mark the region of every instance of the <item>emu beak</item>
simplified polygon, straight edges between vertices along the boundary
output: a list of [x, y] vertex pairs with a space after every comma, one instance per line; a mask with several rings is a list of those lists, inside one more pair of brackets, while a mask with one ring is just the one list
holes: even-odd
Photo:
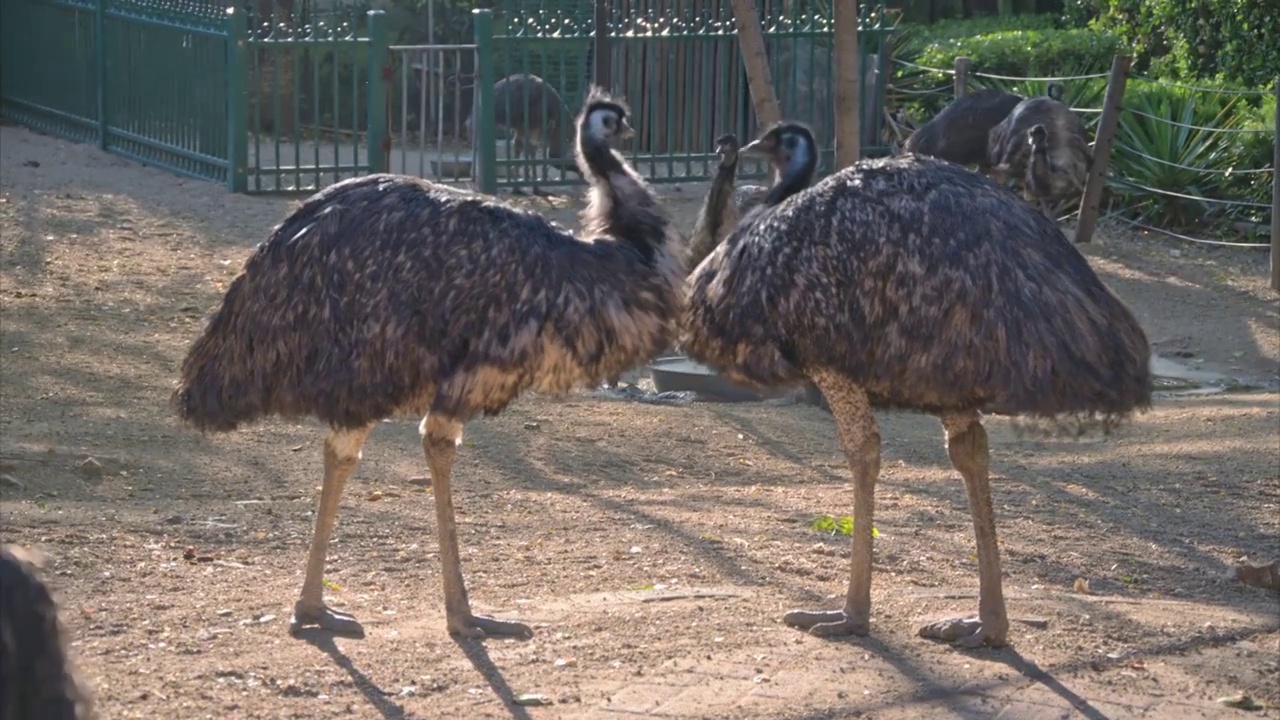
[[619, 126], [619, 130], [616, 136], [620, 139], [624, 139], [632, 137], [634, 134], [634, 129], [626, 117], [620, 118]]
[[765, 147], [762, 139], [757, 139], [740, 148], [739, 150], [739, 154], [746, 155], [763, 155], [768, 153], [768, 149]]

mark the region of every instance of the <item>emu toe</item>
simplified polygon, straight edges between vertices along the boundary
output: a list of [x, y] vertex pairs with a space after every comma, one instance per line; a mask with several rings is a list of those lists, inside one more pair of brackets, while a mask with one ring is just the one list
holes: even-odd
[[869, 619], [852, 616], [843, 610], [831, 611], [816, 611], [794, 610], [785, 614], [783, 621], [789, 626], [807, 630], [810, 634], [821, 637], [860, 636], [868, 636], [870, 629]]
[[309, 608], [300, 601], [295, 605], [294, 612], [290, 624], [290, 632], [296, 635], [305, 627], [318, 627], [336, 634], [345, 635], [360, 638], [364, 637], [364, 630], [362, 626], [352, 615], [332, 610], [327, 606], [322, 604], [317, 608]]
[[970, 618], [950, 618], [931, 623], [921, 627], [918, 633], [920, 637], [948, 642], [954, 642], [957, 646], [965, 648], [976, 648], [986, 646], [996, 648], [1004, 647], [1007, 643], [1008, 623], [984, 622], [978, 618]]
[[448, 630], [452, 635], [469, 638], [482, 638], [490, 636], [508, 636], [526, 639], [532, 638], [534, 633], [529, 626], [517, 622], [500, 620], [487, 616], [472, 615], [455, 620], [452, 616], [447, 620]]

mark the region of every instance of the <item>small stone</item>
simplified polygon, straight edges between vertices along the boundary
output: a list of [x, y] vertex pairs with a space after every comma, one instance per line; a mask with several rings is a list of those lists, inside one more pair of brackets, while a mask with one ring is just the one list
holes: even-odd
[[79, 471], [87, 477], [97, 478], [102, 476], [103, 470], [101, 463], [92, 457], [87, 457], [79, 466]]
[[523, 426], [526, 430], [540, 430], [540, 423], [531, 421], [529, 422], [525, 422]]
[[544, 695], [531, 693], [523, 693], [515, 696], [514, 701], [517, 705], [526, 706], [548, 706], [554, 704], [553, 700]]

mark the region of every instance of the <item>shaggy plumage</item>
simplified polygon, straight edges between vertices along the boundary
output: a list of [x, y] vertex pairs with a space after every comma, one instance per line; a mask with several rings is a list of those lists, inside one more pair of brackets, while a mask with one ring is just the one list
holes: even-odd
[[1022, 96], [995, 89], [981, 89], [956, 99], [930, 120], [915, 130], [907, 139], [903, 147], [906, 152], [939, 158], [961, 165], [976, 165], [985, 170], [988, 164], [987, 149], [989, 132], [1003, 120], [1023, 100]]
[[[1050, 214], [1049, 206], [1067, 198], [1078, 198], [1084, 187], [1092, 160], [1092, 156], [1083, 124], [1079, 116], [1063, 103], [1049, 97], [1033, 97], [1020, 102], [1001, 123], [991, 130], [989, 139], [988, 160], [993, 178], [1002, 183], [1013, 177], [1022, 188], [1024, 198], [1039, 205], [1046, 214]], [[1033, 163], [1037, 143], [1042, 151], [1039, 162]], [[1038, 141], [1032, 136], [1038, 126], [1043, 131]]]
[[0, 720], [86, 720], [94, 714], [89, 694], [71, 663], [67, 653], [65, 629], [59, 617], [58, 608], [48, 588], [39, 576], [35, 558], [22, 548], [7, 545], [0, 548]]
[[[549, 165], [562, 171], [582, 174], [566, 141], [571, 130], [572, 116], [566, 104], [554, 86], [541, 77], [528, 73], [519, 73], [500, 79], [493, 87], [493, 106], [495, 128], [508, 130], [513, 136], [513, 157], [531, 160], [536, 157], [536, 147], [545, 147]], [[474, 116], [468, 115], [464, 125], [467, 135], [474, 141]], [[535, 170], [530, 166], [524, 166], [523, 173], [524, 179], [533, 183]], [[537, 191], [536, 184], [531, 189]]]
[[736, 172], [739, 159], [739, 141], [734, 133], [727, 133], [717, 138], [718, 167], [699, 214], [689, 243], [690, 253], [686, 264], [689, 269], [695, 268], [736, 225], [742, 216], [763, 202], [768, 192], [768, 188], [756, 185], [735, 186]]
[[355, 631], [359, 626], [320, 605], [320, 582], [328, 531], [344, 481], [353, 470], [365, 437], [374, 424], [385, 417], [426, 414], [422, 429], [438, 505], [451, 632], [476, 632], [462, 586], [448, 494], [453, 451], [464, 423], [481, 414], [497, 414], [527, 389], [554, 395], [590, 385], [646, 361], [671, 344], [682, 293], [684, 248], [647, 184], [608, 145], [609, 138], [630, 133], [627, 107], [600, 91], [592, 91], [579, 118], [578, 160], [592, 184], [579, 238], [534, 213], [411, 177], [377, 175], [344, 181], [315, 194], [283, 222], [246, 263], [187, 356], [174, 398], [179, 416], [203, 430], [225, 431], [269, 415], [318, 417], [334, 428], [326, 444], [326, 480], [307, 579], [295, 620]]
[[975, 525], [981, 580], [980, 619], [944, 621], [921, 630], [929, 638], [961, 639], [966, 645], [1003, 645], [1007, 631], [988, 475], [987, 442], [978, 412], [1049, 417], [1086, 412], [1121, 418], [1151, 403], [1150, 349], [1144, 331], [1126, 306], [1104, 285], [1055, 224], [986, 177], [942, 160], [914, 155], [862, 161], [804, 189], [816, 159], [816, 145], [807, 127], [783, 122], [742, 150], [769, 153], [781, 177], [764, 206], [750, 215], [691, 273], [681, 341], [686, 354], [734, 380], [764, 388], [813, 380], [829, 403], [855, 480], [854, 544], [849, 593], [842, 612], [790, 612], [787, 622], [823, 635], [869, 632], [873, 490], [879, 467], [880, 435], [872, 410], [892, 407], [940, 415], [952, 461], [965, 480]]

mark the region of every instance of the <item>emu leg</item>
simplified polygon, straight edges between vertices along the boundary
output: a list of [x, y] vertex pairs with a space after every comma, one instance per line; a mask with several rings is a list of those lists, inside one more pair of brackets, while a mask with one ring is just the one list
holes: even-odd
[[467, 637], [483, 637], [487, 635], [505, 635], [532, 637], [532, 629], [523, 624], [474, 615], [471, 610], [462, 573], [451, 492], [451, 473], [462, 431], [462, 424], [451, 419], [428, 415], [422, 422], [420, 429], [424, 449], [432, 477], [432, 487], [435, 500], [448, 630], [452, 634]]
[[1006, 644], [1009, 625], [1002, 590], [1001, 570], [989, 480], [989, 456], [987, 435], [977, 412], [943, 416], [942, 422], [947, 435], [947, 450], [954, 466], [963, 476], [975, 530], [980, 579], [979, 614], [977, 618], [952, 618], [926, 625], [919, 630], [920, 637], [958, 642], [959, 646], [972, 648], [981, 646], [1002, 647]]
[[784, 623], [820, 636], [868, 635], [870, 626], [874, 490], [879, 471], [881, 440], [875, 418], [865, 391], [840, 377], [815, 374], [812, 379], [822, 392], [835, 418], [838, 434], [855, 482], [854, 518], [850, 577], [844, 609], [836, 611], [817, 611], [793, 610], [784, 616]]
[[290, 627], [293, 634], [307, 626], [316, 626], [335, 633], [363, 636], [363, 629], [353, 616], [330, 609], [323, 601], [323, 577], [330, 538], [335, 525], [341, 495], [347, 481], [353, 474], [361, 457], [361, 449], [373, 426], [360, 429], [330, 432], [325, 441], [324, 450], [324, 479], [300, 598], [295, 605]]
[[[514, 158], [518, 160], [523, 159], [525, 154], [526, 142], [523, 136], [517, 132], [512, 141], [512, 152], [508, 157], [508, 159]], [[516, 169], [516, 177], [520, 180], [528, 181], [527, 171], [527, 167], [521, 166]], [[512, 186], [511, 194], [515, 195], [527, 195], [520, 185]]]

